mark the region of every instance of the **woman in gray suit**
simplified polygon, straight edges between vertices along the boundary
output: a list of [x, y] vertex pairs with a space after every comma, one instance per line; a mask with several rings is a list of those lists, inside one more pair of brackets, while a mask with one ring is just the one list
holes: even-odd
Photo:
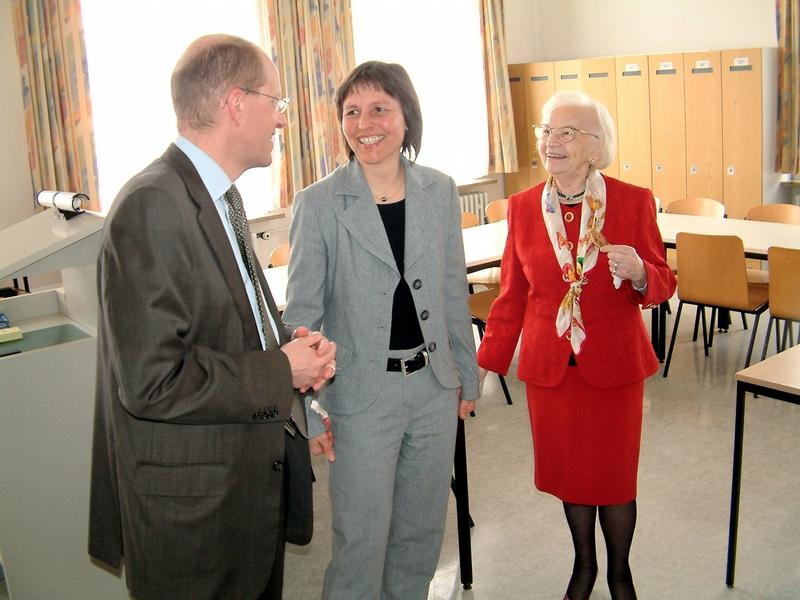
[[[337, 112], [350, 153], [350, 162], [295, 196], [290, 240], [292, 247], [284, 322], [320, 327], [337, 345], [337, 375], [319, 400], [330, 416], [337, 460], [330, 465], [333, 537], [333, 557], [326, 571], [323, 599], [366, 600], [385, 599], [424, 600], [437, 565], [444, 529], [457, 423], [471, 411], [479, 394], [473, 333], [467, 305], [467, 289], [458, 197], [454, 180], [440, 172], [414, 163], [421, 145], [422, 121], [418, 98], [406, 71], [398, 64], [367, 62], [356, 68], [341, 85], [336, 96]], [[311, 419], [309, 437], [325, 432], [322, 421]]]

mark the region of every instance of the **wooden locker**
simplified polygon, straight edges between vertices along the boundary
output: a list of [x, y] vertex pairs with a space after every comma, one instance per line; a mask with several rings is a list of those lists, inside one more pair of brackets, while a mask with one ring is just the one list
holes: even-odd
[[514, 117], [515, 137], [517, 149], [518, 171], [511, 173], [506, 173], [504, 177], [506, 195], [526, 189], [530, 186], [529, 180], [530, 176], [530, 149], [527, 130], [527, 114], [525, 94], [525, 64], [509, 64], [508, 68], [512, 106]]
[[651, 123], [652, 192], [661, 199], [662, 207], [666, 207], [672, 200], [686, 198], [686, 160], [685, 107], [683, 69], [683, 54], [664, 54], [648, 56]]
[[720, 59], [720, 52], [717, 52], [684, 53], [684, 72], [686, 123], [686, 168], [687, 176], [686, 193], [687, 197], [707, 197], [723, 202], [722, 131], [722, 113]]
[[618, 162], [621, 180], [643, 187], [652, 188], [652, 171], [650, 139], [651, 135], [649, 98], [649, 79], [648, 60], [647, 55], [619, 57], [615, 58], [617, 103], [617, 125], [619, 156]]
[[527, 129], [529, 149], [529, 160], [530, 172], [529, 185], [533, 186], [546, 179], [547, 175], [538, 152], [537, 142], [533, 128], [533, 125], [540, 123], [542, 119], [542, 108], [549, 98], [555, 93], [554, 66], [552, 62], [542, 62], [526, 64], [525, 75], [526, 103], [527, 107]]
[[762, 204], [762, 50], [758, 49], [726, 50], [721, 52], [722, 126], [723, 194], [727, 215], [732, 218], [743, 218], [749, 208]]
[[581, 60], [574, 60], [554, 61], [555, 91], [574, 90], [581, 90]]
[[[616, 93], [615, 60], [612, 56], [607, 58], [581, 59], [581, 88], [585, 93], [606, 106], [611, 114], [615, 124], [617, 120], [617, 102]], [[618, 155], [618, 148], [615, 144], [612, 162], [602, 171], [613, 178], [619, 178]]]

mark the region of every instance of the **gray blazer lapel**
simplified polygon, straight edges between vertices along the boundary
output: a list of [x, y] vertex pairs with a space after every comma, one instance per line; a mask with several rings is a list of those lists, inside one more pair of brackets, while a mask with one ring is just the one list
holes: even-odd
[[337, 218], [353, 237], [367, 250], [396, 271], [397, 267], [382, 221], [368, 185], [356, 160], [353, 159], [346, 165], [344, 175], [337, 184], [336, 195], [344, 197], [345, 210]]
[[[213, 201], [195, 168], [186, 155], [172, 143], [162, 157], [162, 158], [176, 169], [185, 183], [189, 197], [198, 206], [198, 221], [219, 264], [225, 284], [231, 292], [235, 308], [242, 322], [248, 340], [253, 340], [260, 349], [260, 337], [240, 272], [229, 241]], [[270, 307], [274, 308], [274, 302], [270, 302]]]
[[434, 206], [435, 198], [433, 192], [437, 191], [430, 187], [435, 183], [431, 180], [426, 178], [422, 172], [403, 158], [406, 176], [406, 216], [405, 239], [405, 268], [407, 269], [411, 266], [423, 255], [433, 236], [431, 224], [436, 217]]

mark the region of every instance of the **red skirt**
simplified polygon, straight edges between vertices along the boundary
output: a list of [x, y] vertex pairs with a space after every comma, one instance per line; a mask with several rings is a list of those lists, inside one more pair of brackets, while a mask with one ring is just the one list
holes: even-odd
[[637, 494], [637, 479], [641, 437], [644, 382], [603, 389], [591, 387], [582, 377], [577, 367], [569, 367], [562, 383], [553, 388], [527, 384], [526, 388], [534, 450], [535, 484], [539, 490], [553, 495], [568, 503], [591, 505], [606, 505], [623, 504], [635, 499]]

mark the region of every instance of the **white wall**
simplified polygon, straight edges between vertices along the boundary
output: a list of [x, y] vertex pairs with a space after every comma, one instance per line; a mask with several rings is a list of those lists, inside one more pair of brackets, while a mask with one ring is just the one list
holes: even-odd
[[23, 112], [19, 66], [15, 45], [16, 39], [13, 28], [11, 2], [0, 0], [0, 78], [3, 88], [0, 94], [0, 131], [2, 135], [0, 142], [0, 179], [2, 186], [0, 193], [0, 231], [34, 214], [33, 196], [27, 154], [27, 142], [24, 129]]
[[775, 15], [775, 0], [605, 0], [601, 2], [590, 0], [504, 0], [508, 63], [515, 63], [678, 51], [693, 51], [776, 46]]

